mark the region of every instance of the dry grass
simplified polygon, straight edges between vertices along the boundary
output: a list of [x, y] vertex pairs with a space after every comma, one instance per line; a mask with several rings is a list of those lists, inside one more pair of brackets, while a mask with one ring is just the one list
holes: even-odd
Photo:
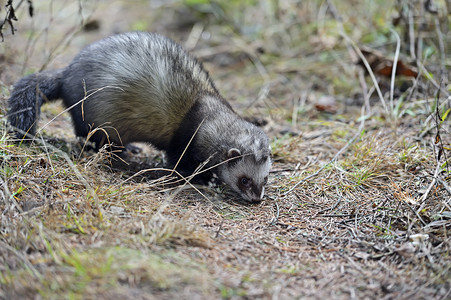
[[[5, 35], [5, 47], [0, 50], [0, 78], [1, 82], [0, 169], [0, 299], [92, 299], [214, 299], [294, 299], [451, 299], [451, 201], [449, 168], [450, 150], [450, 62], [445, 50], [451, 47], [444, 1], [432, 2], [440, 7], [436, 15], [418, 1], [402, 1], [377, 4], [372, 1], [280, 1], [268, 5], [236, 3], [187, 7], [176, 1], [149, 9], [147, 0], [132, 5], [120, 1], [86, 6], [80, 15], [77, 2], [56, 3], [53, 12], [33, 1], [40, 16], [49, 14], [49, 24], [27, 24], [22, 17], [18, 24], [36, 33], [29, 38], [19, 26], [15, 36]], [[149, 149], [131, 159], [130, 170], [111, 169], [107, 153], [81, 153], [73, 135], [67, 133], [70, 121], [66, 113], [53, 121], [33, 143], [19, 143], [6, 132], [6, 103], [12, 83], [22, 75], [48, 64], [52, 67], [64, 66], [83, 45], [115, 30], [123, 31], [143, 29], [161, 32], [183, 42], [204, 61], [222, 92], [239, 112], [266, 122], [265, 128], [272, 140], [274, 164], [265, 201], [258, 205], [245, 205], [220, 188], [171, 184], [167, 177], [160, 178], [161, 154]], [[374, 87], [374, 80], [350, 59], [357, 44], [365, 44], [385, 52], [388, 59], [398, 55], [405, 62], [412, 58], [412, 48], [423, 47], [417, 52], [418, 79], [384, 78], [374, 74], [380, 93]], [[78, 32], [76, 24], [87, 15], [101, 22], [100, 32]], [[62, 110], [59, 105], [43, 107], [42, 126]], [[391, 18], [401, 11], [405, 14], [394, 28]], [[56, 5], [62, 5], [79, 13], [57, 10]], [[400, 49], [391, 29], [395, 29], [400, 37]], [[66, 19], [58, 28], [54, 25], [58, 18]], [[22, 51], [20, 40], [29, 45]], [[133, 175], [140, 168], [149, 171]]]

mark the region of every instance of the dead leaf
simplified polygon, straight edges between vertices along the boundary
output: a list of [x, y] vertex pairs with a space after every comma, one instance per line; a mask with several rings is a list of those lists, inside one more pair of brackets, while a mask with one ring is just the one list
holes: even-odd
[[[370, 66], [374, 73], [381, 76], [390, 77], [392, 76], [394, 61], [393, 63], [393, 59], [386, 57], [383, 53], [379, 51], [365, 46], [358, 47]], [[418, 72], [416, 68], [398, 59], [396, 66], [396, 75], [399, 75], [407, 77], [412, 77], [414, 78], [418, 76]], [[359, 58], [355, 60], [357, 65], [361, 65], [366, 71], [363, 61]]]

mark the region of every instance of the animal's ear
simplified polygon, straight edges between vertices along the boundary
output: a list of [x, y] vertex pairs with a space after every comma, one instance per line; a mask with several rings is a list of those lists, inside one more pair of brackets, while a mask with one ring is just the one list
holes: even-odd
[[235, 148], [232, 148], [227, 151], [227, 159], [229, 159], [241, 156], [241, 153], [239, 149]]
[[234, 148], [230, 148], [226, 153], [226, 160], [230, 160], [228, 162], [229, 166], [232, 166], [240, 160], [241, 153], [239, 149]]

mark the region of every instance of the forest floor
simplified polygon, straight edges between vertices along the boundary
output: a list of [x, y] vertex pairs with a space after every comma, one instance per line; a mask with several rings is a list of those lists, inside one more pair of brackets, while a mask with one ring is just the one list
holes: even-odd
[[[429, 1], [429, 7], [421, 1], [293, 1], [278, 0], [263, 4], [257, 1], [133, 1], [49, 1], [46, 5], [34, 0], [34, 16], [30, 19], [25, 1], [17, 10], [18, 19], [14, 36], [6, 28], [0, 50], [0, 215], [0, 299], [341, 299], [451, 299], [451, 210], [450, 143], [451, 39], [446, 1]], [[162, 166], [163, 154], [144, 144], [141, 152], [129, 156], [130, 170], [111, 168], [109, 153], [82, 151], [72, 129], [70, 117], [59, 102], [43, 106], [39, 134], [33, 143], [19, 143], [6, 130], [7, 100], [15, 81], [29, 73], [66, 66], [82, 47], [106, 35], [133, 30], [160, 32], [176, 40], [202, 61], [219, 89], [238, 113], [260, 124], [270, 138], [273, 152], [273, 165], [264, 200], [259, 204], [246, 204], [222, 187], [171, 185], [169, 177], [155, 178], [155, 166]], [[392, 78], [393, 62], [398, 61], [396, 74]]]

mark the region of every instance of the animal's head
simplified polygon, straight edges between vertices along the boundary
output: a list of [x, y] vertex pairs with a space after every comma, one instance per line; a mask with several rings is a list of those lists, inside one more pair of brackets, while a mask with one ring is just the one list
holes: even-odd
[[250, 147], [246, 149], [230, 148], [226, 149], [224, 155], [224, 163], [218, 167], [218, 174], [221, 180], [227, 184], [235, 191], [239, 193], [245, 201], [254, 202], [260, 202], [264, 196], [265, 186], [268, 180], [269, 172], [271, 168], [271, 159], [270, 154], [271, 150], [266, 135], [260, 135], [251, 141], [253, 142], [243, 144]]

